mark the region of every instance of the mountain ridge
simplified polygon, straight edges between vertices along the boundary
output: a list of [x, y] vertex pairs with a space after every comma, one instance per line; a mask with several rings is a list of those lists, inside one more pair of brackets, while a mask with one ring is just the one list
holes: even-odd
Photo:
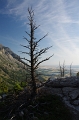
[[13, 58], [19, 59], [19, 56], [12, 51], [9, 47], [6, 47], [1, 44], [0, 45], [0, 51], [4, 52], [3, 53], [12, 55]]
[[17, 82], [25, 81], [26, 77], [26, 70], [24, 69], [24, 65], [21, 59], [20, 60], [20, 56], [19, 56], [13, 52], [10, 48], [6, 47], [1, 44], [0, 45], [0, 93], [3, 91], [2, 88], [3, 90], [2, 86], [5, 86], [9, 88], [10, 86], [10, 88]]

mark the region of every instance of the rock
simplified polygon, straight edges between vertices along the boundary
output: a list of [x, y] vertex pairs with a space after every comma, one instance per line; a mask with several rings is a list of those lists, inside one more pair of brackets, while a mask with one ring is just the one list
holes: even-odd
[[0, 100], [2, 100], [2, 96], [0, 96]]
[[51, 80], [50, 78], [50, 80], [47, 84], [46, 82], [46, 86], [53, 87], [79, 87], [79, 79], [76, 77], [66, 77], [68, 78], [63, 78]]
[[79, 96], [79, 88], [77, 89], [76, 89], [70, 92], [69, 95], [70, 96], [72, 100], [78, 98]]
[[7, 94], [3, 94], [2, 97], [2, 99], [5, 99], [7, 96]]
[[79, 100], [75, 100], [73, 103], [73, 105], [74, 105], [78, 106], [79, 104]]
[[[73, 76], [75, 77], [70, 77], [55, 79], [53, 80], [51, 77], [50, 80], [48, 80], [43, 88], [44, 94], [47, 90], [47, 92], [53, 95], [56, 94], [56, 95], [60, 95], [62, 98], [62, 99], [67, 107], [69, 108], [72, 113], [73, 115], [74, 113], [74, 117], [76, 113], [78, 117], [79, 115], [79, 77]], [[78, 120], [79, 118], [77, 119], [75, 118], [74, 120]]]
[[24, 112], [22, 110], [20, 113], [19, 111], [19, 115], [21, 118], [24, 114]]
[[63, 95], [66, 96], [67, 99], [69, 100], [73, 100], [77, 98], [78, 98], [79, 94], [79, 88], [67, 87], [63, 87], [65, 88], [62, 88]]
[[66, 95], [66, 96], [71, 92], [75, 90], [76, 90], [76, 88], [70, 87], [63, 87], [62, 90], [64, 95]]
[[26, 109], [25, 108], [24, 112], [27, 116], [28, 113], [28, 110]]
[[33, 120], [40, 120], [36, 117], [33, 117]]
[[38, 90], [38, 94], [41, 95], [42, 95], [53, 94], [51, 95], [60, 94], [58, 95], [62, 94], [61, 88], [57, 88], [47, 87], [48, 86], [44, 87], [46, 86], [42, 87], [42, 88]]
[[46, 116], [49, 116], [49, 113], [48, 112], [44, 112], [45, 117]]

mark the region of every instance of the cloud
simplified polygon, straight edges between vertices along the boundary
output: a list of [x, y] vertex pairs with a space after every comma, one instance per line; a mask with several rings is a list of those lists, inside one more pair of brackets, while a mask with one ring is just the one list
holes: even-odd
[[0, 36], [0, 39], [4, 40], [2, 41], [7, 41], [7, 42], [15, 45], [19, 45], [22, 44], [10, 36]]
[[26, 20], [27, 16], [27, 8], [33, 6], [33, 7], [37, 20], [40, 21], [45, 22], [43, 21], [48, 22], [52, 22], [50, 23], [54, 22], [67, 23], [77, 23], [75, 22], [79, 23], [79, 21], [76, 21], [71, 19], [71, 15], [72, 11], [75, 11], [73, 10], [77, 8], [75, 7], [74, 6], [74, 2], [75, 4], [74, 0], [68, 4], [67, 5], [69, 6], [66, 6], [66, 4], [65, 0], [49, 0], [49, 3], [48, 0], [41, 0], [37, 2], [36, 0], [32, 1], [33, 0], [18, 0], [20, 1], [15, 0], [11, 1], [12, 0], [7, 0], [7, 5], [6, 5], [4, 9], [3, 7], [2, 13], [16, 15], [14, 16], [19, 16], [20, 19]]
[[[70, 1], [64, 0], [39, 0], [41, 1], [33, 0], [35, 1], [29, 0], [18, 0], [20, 1], [14, 0], [7, 0], [7, 4], [5, 8], [6, 9], [1, 10], [0, 14], [1, 13], [9, 14], [17, 17], [16, 18], [16, 19], [25, 21], [24, 22], [24, 24], [26, 24], [27, 16], [28, 15], [27, 10], [28, 7], [33, 6], [34, 11], [35, 13], [35, 17], [37, 24], [41, 24], [41, 27], [39, 29], [42, 35], [47, 34], [45, 33], [49, 32], [49, 34], [46, 39], [47, 39], [49, 45], [51, 45], [51, 44], [56, 47], [52, 48], [52, 50], [49, 50], [50, 54], [54, 51], [55, 57], [58, 57], [58, 59], [65, 59], [69, 58], [70, 60], [70, 62], [73, 58], [75, 62], [75, 58], [77, 55], [77, 59], [79, 59], [78, 57], [79, 51], [78, 53], [79, 49], [78, 47], [79, 41], [79, 36], [76, 37], [76, 35], [74, 38], [73, 34], [70, 35], [67, 30], [69, 29], [70, 30], [72, 25], [75, 24], [79, 25], [79, 15], [78, 10], [79, 12], [79, 6], [78, 8], [79, 2], [77, 0], [73, 1], [75, 0]], [[75, 32], [74, 28], [73, 31], [74, 32]]]

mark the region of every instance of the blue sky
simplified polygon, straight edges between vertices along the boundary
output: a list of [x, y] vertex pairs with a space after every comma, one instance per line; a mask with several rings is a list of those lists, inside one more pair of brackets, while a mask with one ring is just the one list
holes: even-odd
[[48, 57], [53, 54], [55, 55], [48, 61], [43, 63], [43, 65], [58, 65], [60, 60], [61, 65], [65, 59], [65, 64], [70, 64], [73, 62], [74, 65], [79, 65], [79, 0], [36, 0], [0, 0], [0, 43], [10, 48], [16, 53], [21, 56], [24, 56], [17, 51], [23, 51], [27, 50], [25, 49], [20, 46], [20, 44], [27, 45], [27, 43], [23, 38], [23, 36], [27, 37], [27, 34], [26, 36], [25, 31], [29, 31], [27, 23], [28, 22], [27, 15], [28, 17], [28, 12], [27, 10], [31, 5], [34, 10], [35, 16], [35, 20], [38, 26], [39, 24], [40, 26], [35, 34], [38, 39], [42, 37], [47, 33], [48, 33], [48, 35], [44, 40], [40, 42], [39, 47], [40, 48], [47, 47], [52, 45], [54, 46], [50, 49], [49, 49], [47, 53], [42, 56], [42, 58]]

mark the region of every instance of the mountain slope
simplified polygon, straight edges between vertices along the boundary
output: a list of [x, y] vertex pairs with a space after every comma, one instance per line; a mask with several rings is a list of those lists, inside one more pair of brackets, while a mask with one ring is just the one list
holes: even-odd
[[6, 88], [7, 85], [7, 87], [11, 87], [16, 83], [14, 82], [20, 81], [18, 82], [23, 81], [25, 81], [26, 77], [25, 79], [26, 75], [26, 71], [22, 68], [24, 67], [23, 63], [19, 62], [18, 59], [20, 57], [13, 52], [7, 47], [4, 46], [0, 44], [0, 92], [2, 89], [3, 84]]

